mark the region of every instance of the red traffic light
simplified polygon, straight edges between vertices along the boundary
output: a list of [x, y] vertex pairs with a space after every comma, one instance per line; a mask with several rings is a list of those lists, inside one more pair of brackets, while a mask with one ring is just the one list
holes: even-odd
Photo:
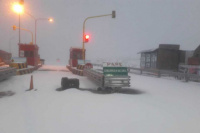
[[88, 43], [90, 36], [89, 35], [85, 35], [84, 39], [86, 43], [87, 41]]

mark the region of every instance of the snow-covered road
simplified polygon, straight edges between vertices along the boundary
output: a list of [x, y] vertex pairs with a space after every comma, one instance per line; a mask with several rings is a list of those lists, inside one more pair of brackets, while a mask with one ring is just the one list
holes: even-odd
[[[32, 73], [34, 80], [34, 87], [38, 91], [26, 91], [29, 87], [31, 74], [13, 77], [0, 83], [0, 92], [13, 91], [15, 94], [11, 96], [4, 96], [0, 98], [0, 133], [72, 133], [200, 133], [200, 83], [192, 82], [184, 82], [172, 79], [161, 78], [130, 74], [132, 88], [126, 88], [117, 93], [109, 94], [100, 94], [94, 90], [98, 87], [86, 78], [74, 75], [70, 72], [58, 71], [37, 71]], [[61, 77], [80, 78], [80, 90], [74, 89], [70, 89], [63, 91], [56, 91], [56, 89], [60, 87]]]

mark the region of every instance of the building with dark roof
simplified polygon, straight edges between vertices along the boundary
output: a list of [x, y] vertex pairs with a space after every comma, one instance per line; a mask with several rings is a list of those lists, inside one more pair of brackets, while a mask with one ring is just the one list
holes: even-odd
[[139, 52], [141, 54], [140, 65], [141, 68], [151, 69], [170, 70], [177, 71], [179, 67], [179, 65], [200, 65], [200, 44], [194, 51], [190, 51], [180, 50], [180, 45], [176, 44], [160, 44], [158, 48], [154, 49], [146, 50]]
[[140, 64], [141, 68], [157, 69], [170, 70], [178, 70], [180, 50], [179, 51], [180, 45], [174, 44], [161, 44], [160, 43], [159, 48], [150, 50], [141, 51], [141, 62]]

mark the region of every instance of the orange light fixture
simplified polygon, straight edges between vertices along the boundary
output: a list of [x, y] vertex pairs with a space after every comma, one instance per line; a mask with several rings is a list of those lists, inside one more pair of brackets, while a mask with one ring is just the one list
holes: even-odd
[[13, 6], [13, 11], [17, 13], [23, 13], [24, 9], [22, 5], [18, 3], [15, 3]]
[[51, 22], [53, 22], [53, 19], [51, 18], [47, 19]]

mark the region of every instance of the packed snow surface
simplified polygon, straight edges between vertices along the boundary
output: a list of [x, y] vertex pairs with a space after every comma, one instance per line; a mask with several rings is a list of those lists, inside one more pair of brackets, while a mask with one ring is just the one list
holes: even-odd
[[[200, 133], [200, 83], [194, 82], [185, 82], [169, 78], [160, 78], [141, 75], [130, 74], [131, 78], [131, 87], [122, 89], [115, 93], [107, 94], [96, 91], [97, 86], [85, 77], [77, 76], [60, 68], [62, 71], [36, 71], [30, 74], [19, 76], [15, 76], [0, 83], [0, 133]], [[61, 86], [61, 77], [78, 78], [80, 81], [80, 89], [76, 89], [74, 88], [62, 91], [57, 91]], [[34, 90], [30, 91], [25, 91], [29, 88], [31, 75], [33, 75]]]

